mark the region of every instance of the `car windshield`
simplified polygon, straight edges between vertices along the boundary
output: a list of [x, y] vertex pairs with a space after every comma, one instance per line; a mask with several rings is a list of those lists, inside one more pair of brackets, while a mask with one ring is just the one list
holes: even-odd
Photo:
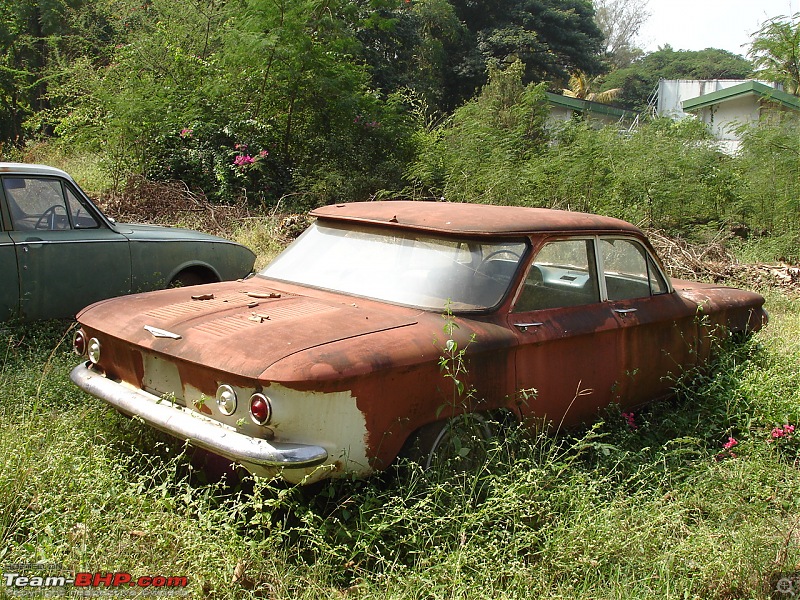
[[506, 293], [527, 246], [525, 240], [483, 241], [442, 238], [414, 232], [398, 232], [383, 228], [317, 223], [316, 222], [259, 274], [269, 278], [426, 309], [443, 310], [448, 304], [452, 310], [485, 310], [498, 304]]

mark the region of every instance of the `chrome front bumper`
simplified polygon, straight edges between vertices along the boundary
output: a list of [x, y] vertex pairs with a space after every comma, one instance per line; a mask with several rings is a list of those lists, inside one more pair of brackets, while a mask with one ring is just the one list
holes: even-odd
[[162, 400], [151, 393], [120, 384], [89, 368], [87, 363], [82, 363], [72, 370], [70, 377], [74, 383], [89, 394], [105, 401], [122, 413], [142, 419], [146, 424], [193, 445], [247, 466], [298, 468], [312, 467], [325, 461], [328, 456], [327, 450], [319, 446], [285, 443], [271, 443], [266, 440], [242, 434], [231, 427], [198, 413]]

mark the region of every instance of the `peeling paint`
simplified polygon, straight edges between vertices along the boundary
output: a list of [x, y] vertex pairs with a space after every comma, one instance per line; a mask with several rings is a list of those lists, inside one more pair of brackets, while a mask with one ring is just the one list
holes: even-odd
[[[767, 321], [761, 295], [712, 285], [674, 280], [668, 292], [640, 298], [513, 312], [525, 282], [525, 274], [537, 251], [549, 240], [571, 238], [590, 240], [621, 232], [652, 254], [652, 248], [637, 227], [613, 219], [546, 210], [415, 203], [367, 203], [316, 209], [315, 216], [378, 226], [494, 237], [529, 235], [530, 249], [500, 305], [489, 312], [456, 314], [453, 338], [466, 351], [469, 397], [460, 397], [438, 364], [446, 341], [440, 313], [263, 278], [198, 287], [192, 294], [205, 299], [197, 302], [181, 289], [133, 296], [92, 306], [78, 316], [87, 336], [100, 338], [103, 350], [100, 366], [111, 380], [166, 396], [251, 438], [324, 448], [327, 458], [322, 464], [300, 468], [246, 465], [253, 473], [306, 483], [341, 474], [365, 475], [390, 465], [410, 435], [424, 425], [468, 411], [508, 411], [522, 421], [541, 428], [546, 421], [567, 425], [590, 419], [612, 401], [628, 407], [669, 393], [674, 376], [709, 356], [712, 336], [720, 335], [720, 326], [737, 331], [755, 331]], [[259, 426], [249, 415], [249, 399], [256, 391], [270, 399], [271, 421]], [[238, 405], [233, 415], [222, 414], [215, 400], [219, 385], [232, 386]], [[156, 338], [143, 329], [145, 324], [177, 334], [180, 339]]]

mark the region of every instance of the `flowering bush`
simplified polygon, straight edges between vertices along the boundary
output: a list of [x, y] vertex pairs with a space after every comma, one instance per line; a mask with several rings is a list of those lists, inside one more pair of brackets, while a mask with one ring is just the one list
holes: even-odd
[[284, 194], [288, 183], [287, 177], [278, 157], [274, 157], [270, 151], [277, 145], [269, 129], [247, 121], [222, 125], [198, 122], [184, 124], [162, 134], [155, 146], [158, 151], [153, 157], [145, 175], [152, 180], [181, 180], [193, 191], [206, 194], [211, 201], [226, 202], [245, 196], [250, 203], [270, 205]]
[[738, 441], [734, 438], [729, 436], [728, 441], [724, 444], [723, 445], [723, 449], [728, 450], [729, 450], [735, 446], [738, 445]]
[[635, 421], [634, 413], [630, 412], [624, 412], [620, 414], [625, 420], [628, 427], [632, 430], [639, 429]]
[[729, 436], [727, 441], [722, 445], [723, 451], [715, 455], [715, 458], [718, 462], [727, 458], [736, 458], [738, 455], [731, 450], [740, 443], [733, 437]]
[[261, 150], [256, 157], [254, 157], [247, 153], [248, 145], [237, 143], [234, 147], [237, 152], [232, 164], [236, 167], [244, 168], [255, 165], [259, 161], [266, 159], [269, 154], [268, 150]]
[[784, 438], [789, 441], [793, 436], [795, 429], [794, 425], [786, 424], [781, 427], [779, 426], [774, 427], [771, 432], [771, 439], [767, 441], [772, 441], [780, 438]]
[[776, 449], [784, 459], [797, 463], [800, 461], [800, 437], [795, 436], [795, 426], [786, 422], [785, 424], [774, 426], [769, 433], [766, 441]]

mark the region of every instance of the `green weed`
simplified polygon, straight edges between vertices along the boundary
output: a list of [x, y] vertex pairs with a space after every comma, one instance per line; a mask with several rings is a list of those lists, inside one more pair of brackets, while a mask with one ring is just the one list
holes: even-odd
[[797, 572], [800, 559], [800, 458], [792, 437], [772, 438], [773, 428], [800, 424], [800, 313], [798, 301], [770, 295], [771, 326], [742, 345], [724, 348], [714, 364], [679, 387], [676, 397], [624, 415], [612, 407], [598, 423], [552, 436], [515, 428], [488, 445], [485, 463], [470, 471], [429, 470], [404, 462], [369, 480], [332, 480], [311, 491], [262, 480], [211, 484], [196, 473], [182, 445], [112, 411], [79, 392], [67, 379], [75, 360], [64, 337], [69, 323], [3, 326], [0, 351], [0, 562], [48, 561], [76, 570], [188, 576], [193, 598], [536, 598], [770, 598], [778, 577]]

